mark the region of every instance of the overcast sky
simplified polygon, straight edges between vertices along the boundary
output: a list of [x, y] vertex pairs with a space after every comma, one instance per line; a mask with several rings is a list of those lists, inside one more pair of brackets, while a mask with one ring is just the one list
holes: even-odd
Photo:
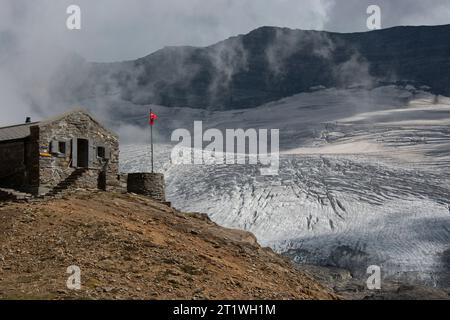
[[[369, 4], [378, 4], [382, 9], [382, 28], [400, 25], [433, 25], [450, 23], [450, 0], [260, 0], [0, 0], [0, 104], [2, 112], [0, 125], [21, 122], [26, 115], [38, 118], [53, 114], [56, 107], [63, 110], [69, 106], [56, 106], [49, 93], [51, 84], [58, 80], [59, 66], [64, 63], [67, 53], [75, 52], [90, 61], [107, 62], [140, 58], [165, 46], [178, 45], [207, 46], [235, 35], [246, 33], [258, 27], [267, 25], [303, 29], [311, 29], [343, 32], [367, 31], [366, 23], [367, 17], [366, 10]], [[81, 8], [81, 30], [67, 30], [67, 7], [74, 4]]]
[[[139, 58], [168, 45], [187, 45], [202, 46], [211, 44], [237, 34], [246, 33], [259, 26], [270, 25], [304, 29], [313, 29], [345, 32], [366, 30], [366, 9], [369, 4], [378, 4], [382, 10], [382, 27], [387, 27], [399, 25], [433, 25], [450, 23], [450, 0], [281, 0], [0, 0], [0, 33], [0, 55], [5, 47], [14, 45], [16, 50], [46, 46], [60, 50], [75, 51], [91, 61], [113, 61]], [[71, 4], [80, 5], [82, 12], [82, 31], [68, 31], [65, 25], [66, 9]]]

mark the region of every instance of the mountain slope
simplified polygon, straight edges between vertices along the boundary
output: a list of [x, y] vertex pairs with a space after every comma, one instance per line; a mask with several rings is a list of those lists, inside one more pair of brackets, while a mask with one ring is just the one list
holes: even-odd
[[399, 27], [369, 32], [344, 34], [319, 31], [307, 31], [273, 27], [262, 27], [244, 35], [236, 36], [208, 47], [167, 47], [138, 60], [114, 63], [88, 63], [76, 60], [64, 66], [64, 74], [69, 74], [70, 78], [60, 80], [52, 92], [57, 96], [75, 103], [94, 97], [99, 98], [114, 95], [134, 104], [157, 104], [172, 107], [187, 107], [218, 110], [248, 108], [302, 92], [308, 92], [319, 86], [344, 88], [351, 86], [371, 86], [390, 83], [399, 84], [409, 83], [417, 86], [429, 86], [434, 93], [450, 96], [450, 25], [442, 26]]
[[[0, 203], [0, 299], [20, 298], [33, 299], [198, 299], [206, 298], [227, 299], [332, 299], [336, 297], [305, 274], [296, 270], [288, 260], [258, 245], [253, 235], [246, 232], [222, 228], [211, 222], [205, 215], [181, 213], [141, 196], [78, 191], [80, 192], [65, 199], [27, 203]], [[66, 268], [72, 265], [80, 266], [82, 287], [80, 291], [71, 291], [66, 288]]]

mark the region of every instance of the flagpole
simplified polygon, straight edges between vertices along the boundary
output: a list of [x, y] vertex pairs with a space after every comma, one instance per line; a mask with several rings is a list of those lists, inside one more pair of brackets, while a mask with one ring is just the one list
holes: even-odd
[[[153, 147], [153, 126], [150, 122], [150, 130], [151, 148], [151, 173], [154, 173], [154, 164]], [[150, 110], [150, 115], [149, 113], [150, 121], [151, 123], [152, 109], [150, 109]]]

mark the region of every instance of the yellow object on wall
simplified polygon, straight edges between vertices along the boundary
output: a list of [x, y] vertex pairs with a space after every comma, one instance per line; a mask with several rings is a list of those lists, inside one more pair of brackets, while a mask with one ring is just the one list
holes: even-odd
[[42, 157], [51, 157], [51, 155], [52, 154], [48, 153], [41, 152], [40, 155]]

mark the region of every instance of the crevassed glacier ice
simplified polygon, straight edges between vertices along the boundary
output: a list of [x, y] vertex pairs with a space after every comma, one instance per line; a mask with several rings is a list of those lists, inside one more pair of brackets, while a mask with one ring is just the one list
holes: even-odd
[[[254, 233], [262, 244], [291, 255], [297, 262], [336, 266], [350, 269], [356, 275], [364, 275], [369, 264], [381, 265], [384, 276], [412, 278], [442, 285], [450, 285], [450, 210], [450, 99], [417, 90], [389, 86], [368, 91], [363, 89], [343, 90], [329, 89], [295, 96], [254, 109], [223, 112], [209, 112], [179, 109], [179, 118], [173, 108], [157, 107], [160, 120], [169, 116], [176, 119], [178, 127], [191, 128], [193, 120], [204, 120], [208, 127], [224, 128], [279, 128], [282, 150], [279, 176], [261, 176], [257, 165], [172, 165], [169, 160], [171, 144], [156, 145], [157, 168], [166, 174], [168, 198], [178, 209], [208, 213], [214, 221], [224, 226], [248, 230]], [[122, 170], [126, 172], [149, 170], [149, 149], [147, 145], [130, 144], [122, 147], [121, 154]], [[168, 126], [167, 132], [160, 135], [171, 136]]]

